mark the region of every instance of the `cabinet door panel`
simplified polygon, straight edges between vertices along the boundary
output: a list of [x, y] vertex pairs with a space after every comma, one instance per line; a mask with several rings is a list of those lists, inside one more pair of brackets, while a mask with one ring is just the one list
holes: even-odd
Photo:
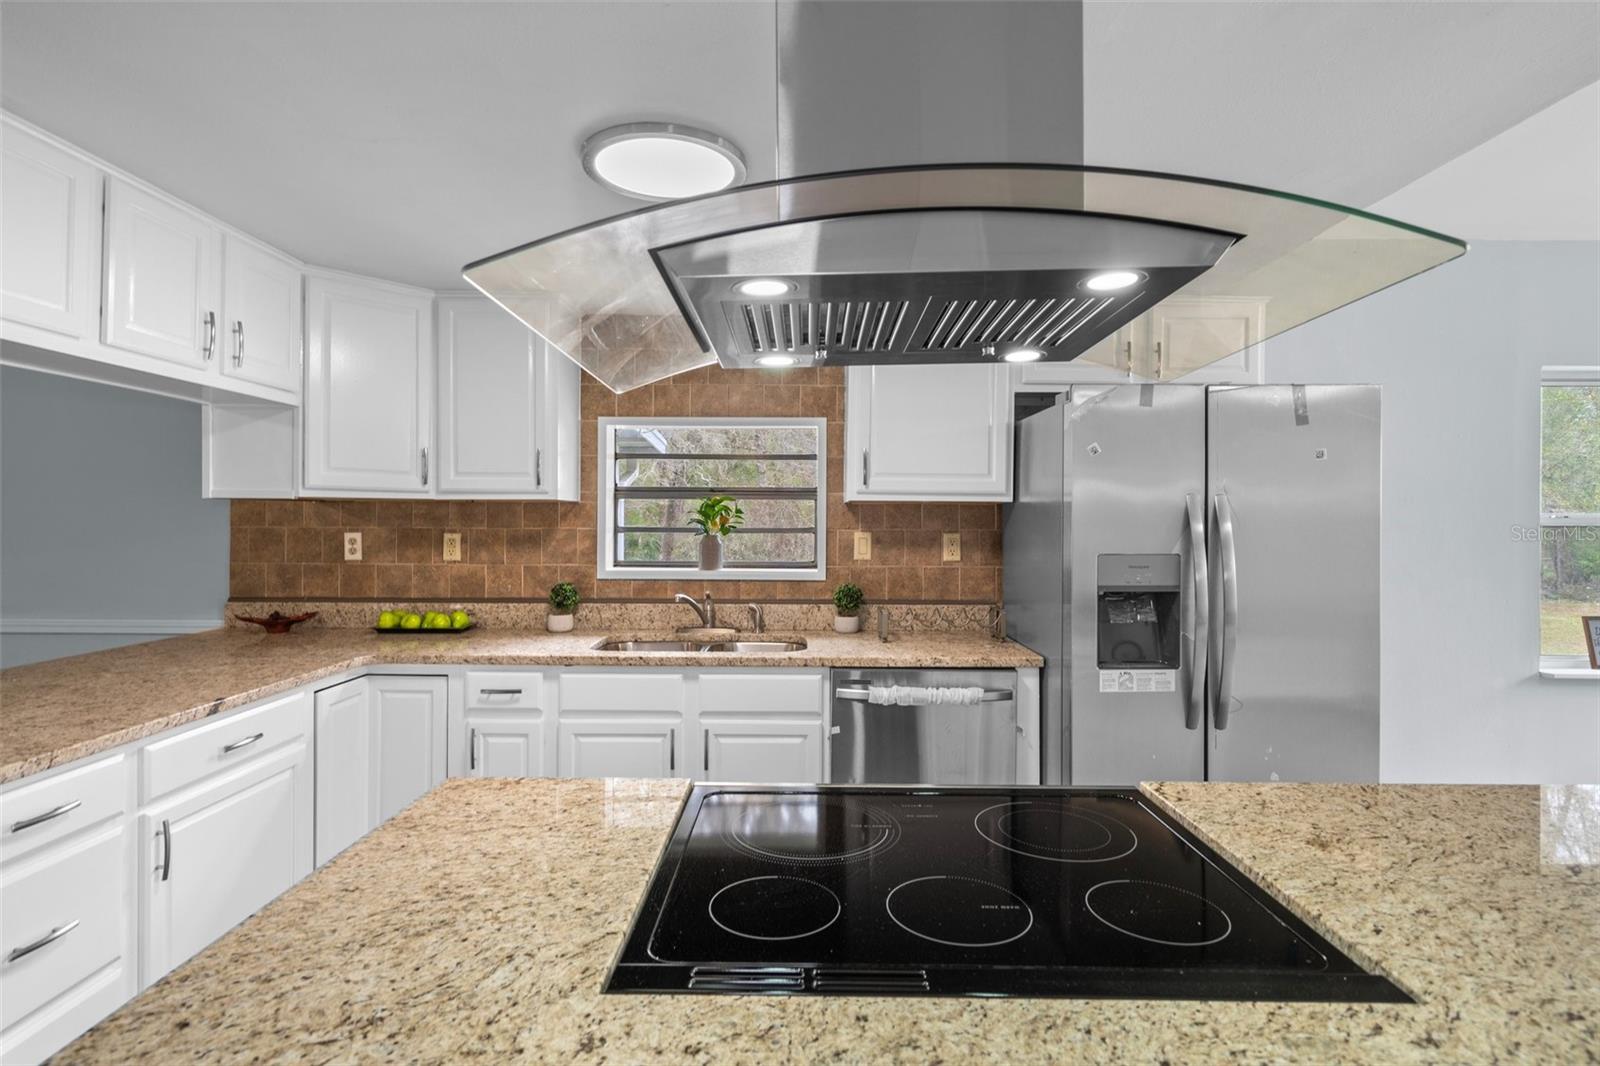
[[92, 336], [98, 309], [96, 269], [101, 175], [92, 165], [7, 122], [0, 140], [0, 227], [6, 246], [0, 260], [0, 317], [77, 338]]
[[1010, 379], [1007, 367], [971, 365], [852, 367], [849, 372], [849, 415], [847, 419], [847, 483], [844, 491], [848, 499], [1008, 499], [1010, 494]]
[[198, 369], [209, 365], [220, 351], [222, 323], [219, 318], [221, 234], [211, 223], [171, 203], [112, 177], [106, 183], [105, 344]]
[[371, 776], [372, 751], [370, 697], [367, 679], [359, 678], [318, 692], [315, 697], [316, 717], [315, 750], [316, 796], [316, 864], [321, 866], [371, 830], [376, 823]]
[[542, 394], [543, 342], [510, 314], [485, 299], [441, 299], [439, 309], [440, 489], [449, 492], [500, 492], [527, 495], [545, 494], [543, 425], [545, 398]]
[[382, 824], [442, 781], [445, 775], [445, 734], [446, 680], [438, 677], [395, 677], [371, 678], [374, 780], [372, 784], [377, 824]]
[[295, 265], [246, 241], [229, 236], [224, 245], [224, 302], [226, 336], [223, 351], [222, 369], [225, 375], [268, 386], [299, 392], [301, 322], [301, 273]]
[[538, 716], [512, 715], [469, 715], [467, 719], [469, 752], [469, 772], [471, 776], [521, 778], [546, 776], [550, 773], [545, 764], [545, 750], [542, 718]]
[[307, 281], [307, 339], [304, 414], [305, 488], [324, 490], [419, 492], [428, 488], [423, 453], [429, 439], [429, 409], [432, 402], [431, 298], [359, 284], [313, 277]]
[[1213, 299], [1199, 300], [1168, 299], [1149, 311], [1152, 333], [1150, 350], [1144, 356], [1150, 367], [1160, 369], [1164, 377], [1188, 383], [1215, 382], [1248, 383], [1262, 381], [1262, 341], [1265, 307], [1261, 301]]
[[822, 722], [780, 723], [758, 721], [702, 723], [702, 775], [705, 780], [725, 782], [768, 783], [816, 783], [822, 781]]
[[562, 777], [620, 777], [659, 778], [672, 776], [678, 768], [678, 729], [675, 723], [647, 721], [560, 722], [559, 729], [559, 772]]

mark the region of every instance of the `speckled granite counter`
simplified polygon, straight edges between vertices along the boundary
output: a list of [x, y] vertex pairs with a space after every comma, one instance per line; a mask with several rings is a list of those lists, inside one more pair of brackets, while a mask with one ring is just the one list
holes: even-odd
[[386, 636], [358, 629], [312, 629], [277, 637], [239, 629], [221, 629], [0, 671], [0, 784], [348, 670], [382, 664], [763, 667], [1014, 667], [1042, 665], [1039, 657], [1022, 646], [970, 633], [904, 632], [885, 643], [868, 634], [803, 633], [808, 649], [794, 653], [736, 654], [623, 653], [595, 651], [591, 645], [609, 633], [589, 632], [557, 635], [531, 631], [483, 629], [460, 635]]
[[[1346, 948], [1379, 966], [1420, 999], [1417, 1005], [681, 996], [603, 996], [598, 991], [681, 802], [682, 782], [455, 780], [435, 791], [131, 1003], [60, 1055], [65, 1063], [230, 1061], [399, 1062], [497, 1061], [946, 1062], [1591, 1062], [1600, 1056], [1600, 884], [1588, 869], [1542, 862], [1541, 835], [1570, 789], [1201, 784], [1150, 786], [1154, 798]], [[1600, 849], [1596, 796], [1579, 794], [1580, 809], [1559, 816], [1567, 848], [1594, 857]]]

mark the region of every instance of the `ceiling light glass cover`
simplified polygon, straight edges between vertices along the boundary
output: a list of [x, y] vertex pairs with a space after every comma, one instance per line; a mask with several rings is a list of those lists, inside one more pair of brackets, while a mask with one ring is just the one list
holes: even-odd
[[583, 169], [598, 182], [624, 195], [648, 201], [668, 201], [718, 192], [743, 182], [746, 172], [744, 158], [735, 144], [709, 131], [678, 124], [641, 122], [614, 126], [594, 134], [582, 146]]
[[[919, 212], [930, 232], [949, 227], [945, 211], [982, 215], [986, 233], [1008, 230], [990, 217], [1020, 211], [1033, 217], [1090, 216], [1091, 225], [1060, 227], [1094, 237], [1104, 220], [1126, 220], [1130, 226], [1105, 232], [1161, 252], [1188, 276], [1146, 270], [1146, 260], [1102, 239], [1066, 271], [1029, 248], [978, 249], [966, 260], [947, 263], [970, 287], [948, 293], [935, 289], [940, 263], [917, 260], [919, 288], [902, 294], [907, 322], [927, 323], [898, 333], [893, 350], [875, 353], [874, 363], [938, 361], [929, 340], [1049, 348], [1083, 309], [1063, 306], [1068, 299], [1119, 300], [1076, 338], [1090, 346], [1053, 348], [1046, 359], [1081, 359], [1130, 371], [1145, 380], [1171, 380], [1233, 354], [1239, 346], [1272, 336], [1463, 254], [1467, 246], [1454, 238], [1331, 203], [1259, 188], [1173, 175], [1064, 165], [972, 164], [878, 169], [793, 178], [650, 207], [525, 245], [466, 266], [464, 277], [617, 393], [703, 365], [754, 366], [760, 354], [803, 354], [826, 366], [848, 359], [839, 341], [886, 343], [897, 313], [875, 311], [867, 326], [859, 326], [863, 302], [845, 282], [813, 268], [830, 254], [829, 246], [769, 240], [768, 249], [789, 250], [790, 259], [760, 256], [760, 270], [747, 270], [732, 236], [812, 222], [818, 235], [853, 218], [867, 221], [900, 212]], [[712, 305], [695, 305], [668, 263], [720, 242], [732, 255], [717, 291], [729, 336], [752, 329], [738, 303], [749, 304], [755, 332], [772, 343], [766, 350], [724, 350], [710, 342]], [[1076, 284], [1097, 273], [1137, 269], [1148, 279], [1121, 293], [1092, 293]], [[1250, 319], [1251, 329], [1173, 329], [1161, 345], [1163, 316]], [[770, 297], [739, 296], [736, 284], [760, 277], [781, 277], [806, 287]], [[995, 317], [972, 324], [990, 299], [1041, 300], [1021, 316], [1014, 307], [989, 335]], [[1049, 295], [1033, 283], [1053, 269], [1056, 291]], [[826, 337], [817, 332], [825, 308], [832, 308]], [[928, 248], [902, 233], [894, 234], [907, 248]], [[970, 292], [972, 278], [993, 291]], [[1110, 324], [1115, 334], [1088, 335]], [[894, 274], [892, 254], [882, 269]]]

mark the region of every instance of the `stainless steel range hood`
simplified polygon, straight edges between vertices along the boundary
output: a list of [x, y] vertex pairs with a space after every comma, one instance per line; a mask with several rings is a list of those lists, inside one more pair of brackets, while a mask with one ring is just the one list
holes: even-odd
[[[736, 369], [789, 361], [834, 365], [998, 361], [1025, 347], [1047, 361], [1085, 359], [1167, 381], [1464, 253], [1463, 242], [1335, 204], [1236, 184], [1082, 164], [1081, 13], [1077, 4], [1003, 0], [866, 3], [782, 0], [779, 4], [779, 180], [646, 208], [525, 245], [466, 266], [465, 278], [617, 393], [712, 362]], [[1130, 271], [1139, 280], [1121, 292], [1095, 293], [1085, 282], [1106, 270]], [[778, 283], [770, 296], [746, 295], [739, 286], [754, 279]], [[1218, 326], [1243, 317], [1258, 324], [1246, 333]]]

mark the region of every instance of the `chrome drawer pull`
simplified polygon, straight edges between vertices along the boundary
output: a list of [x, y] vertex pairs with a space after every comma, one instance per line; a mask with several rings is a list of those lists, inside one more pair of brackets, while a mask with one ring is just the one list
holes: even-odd
[[75, 800], [56, 807], [44, 813], [12, 823], [10, 831], [14, 833], [57, 818], [79, 808], [82, 804], [82, 800]]
[[523, 690], [520, 688], [480, 688], [480, 695], [486, 696], [503, 695], [514, 696], [522, 694]]
[[264, 733], [259, 732], [251, 736], [231, 743], [226, 745], [222, 748], [222, 754], [225, 755], [249, 746], [264, 738]]
[[53, 929], [42, 937], [29, 944], [12, 950], [6, 957], [6, 962], [10, 963], [22, 958], [46, 946], [68, 934], [80, 925], [80, 920], [75, 920]]
[[164, 882], [170, 880], [171, 852], [172, 848], [170, 826], [170, 820], [163, 819], [161, 826], [163, 845], [163, 861], [160, 880]]

